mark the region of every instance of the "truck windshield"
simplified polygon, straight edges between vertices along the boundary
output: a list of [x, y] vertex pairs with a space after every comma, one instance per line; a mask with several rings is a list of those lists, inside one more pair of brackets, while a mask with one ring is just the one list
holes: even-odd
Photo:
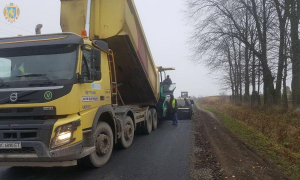
[[[45, 76], [48, 80], [69, 80], [73, 78], [75, 73], [75, 68], [77, 60], [76, 61], [78, 45], [60, 45], [58, 46], [51, 46], [31, 47], [12, 49], [0, 49], [0, 78], [2, 83], [6, 83], [18, 81], [32, 81], [41, 80], [45, 81]], [[41, 76], [33, 75], [31, 74], [41, 74]]]
[[173, 93], [176, 88], [176, 84], [174, 82], [173, 84], [167, 85], [163, 85], [163, 91], [165, 95], [168, 95], [173, 94]]

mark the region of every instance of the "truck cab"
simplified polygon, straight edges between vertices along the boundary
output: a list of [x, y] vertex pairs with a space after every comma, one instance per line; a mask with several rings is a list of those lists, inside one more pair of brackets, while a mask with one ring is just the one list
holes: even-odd
[[[111, 105], [111, 91], [107, 54], [98, 49], [94, 48], [90, 42], [75, 34], [69, 33], [45, 35], [22, 37], [6, 38], [0, 40], [0, 62], [1, 66], [0, 79], [0, 124], [1, 128], [0, 135], [0, 157], [5, 154], [5, 159], [0, 159], [0, 161], [11, 161], [38, 162], [42, 160], [51, 162], [56, 160], [65, 161], [62, 165], [70, 164], [74, 164], [73, 160], [81, 158], [93, 151], [95, 147], [89, 141], [85, 136], [91, 136], [93, 124], [100, 106], [103, 112], [107, 108], [107, 114], [113, 112]], [[113, 121], [112, 116], [108, 114], [106, 116]], [[16, 153], [9, 153], [13, 151]]]
[[143, 134], [148, 135], [157, 128], [158, 111], [163, 107], [157, 105], [161, 95], [158, 67], [156, 67], [139, 18], [133, 0], [116, 0], [104, 1], [61, 0], [61, 26], [64, 33], [13, 37], [0, 39], [0, 162], [0, 166], [31, 166], [36, 167], [73, 166], [80, 162], [91, 167], [101, 167], [107, 163], [115, 146], [124, 149], [128, 148], [132, 145], [135, 130], [140, 129]]

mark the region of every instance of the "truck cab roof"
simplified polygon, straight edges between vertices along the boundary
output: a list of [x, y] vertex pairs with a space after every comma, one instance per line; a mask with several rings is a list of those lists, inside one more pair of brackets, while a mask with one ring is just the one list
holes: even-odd
[[78, 35], [73, 33], [61, 33], [57, 34], [46, 34], [40, 35], [24, 36], [12, 37], [4, 38], [0, 38], [0, 49], [17, 48], [29, 47], [38, 46], [51, 45], [72, 44], [76, 44], [80, 45], [84, 43], [84, 41], [81, 36]]

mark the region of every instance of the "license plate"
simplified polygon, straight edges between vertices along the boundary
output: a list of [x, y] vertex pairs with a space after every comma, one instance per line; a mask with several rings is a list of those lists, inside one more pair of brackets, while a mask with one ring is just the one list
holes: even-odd
[[22, 147], [21, 146], [21, 142], [0, 142], [0, 149], [21, 149]]

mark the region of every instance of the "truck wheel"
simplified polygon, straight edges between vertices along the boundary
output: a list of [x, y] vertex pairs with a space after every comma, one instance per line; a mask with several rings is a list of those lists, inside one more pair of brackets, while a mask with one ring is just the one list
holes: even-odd
[[134, 125], [133, 121], [131, 117], [127, 116], [125, 120], [125, 125], [124, 129], [122, 133], [122, 137], [119, 139], [118, 143], [118, 147], [125, 149], [130, 147], [133, 141], [134, 137]]
[[96, 131], [95, 129], [94, 136], [96, 137], [95, 141], [96, 151], [91, 154], [83, 159], [83, 164], [90, 167], [96, 168], [101, 167], [107, 163], [112, 153], [114, 141], [113, 140], [113, 133], [110, 126], [106, 123], [104, 122], [100, 122], [97, 126]]
[[157, 128], [158, 120], [157, 113], [156, 109], [151, 109], [152, 117], [152, 130], [158, 129]]
[[143, 123], [142, 130], [144, 134], [149, 135], [152, 131], [152, 117], [151, 112], [152, 111], [148, 110], [147, 116], [145, 121]]

